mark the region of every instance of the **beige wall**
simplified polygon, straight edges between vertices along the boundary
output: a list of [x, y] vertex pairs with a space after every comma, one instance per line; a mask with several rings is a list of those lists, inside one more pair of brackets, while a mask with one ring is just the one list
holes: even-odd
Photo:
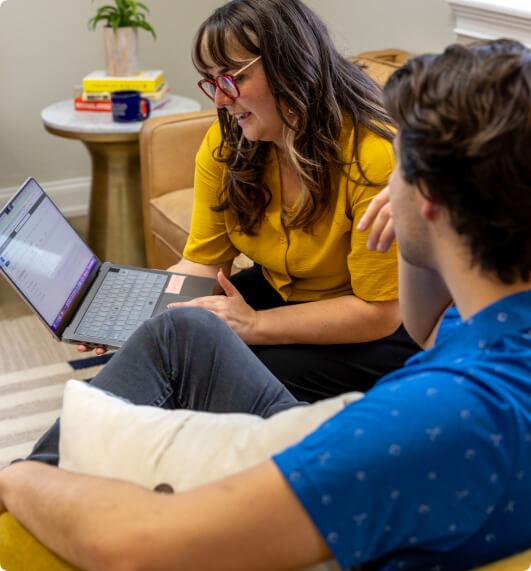
[[[88, 31], [86, 23], [103, 0], [92, 4], [90, 0], [6, 0], [0, 7], [0, 193], [18, 185], [30, 174], [44, 182], [89, 177], [90, 164], [87, 152], [81, 143], [53, 136], [45, 131], [40, 120], [40, 110], [48, 104], [71, 97], [72, 88], [89, 71], [103, 67], [103, 46], [101, 27], [94, 32]], [[317, 11], [326, 22], [340, 50], [347, 54], [387, 47], [398, 47], [414, 51], [437, 50], [455, 39], [450, 11], [445, 0], [308, 0], [309, 5]], [[202, 20], [217, 6], [221, 4], [220, 0], [144, 0], [151, 8], [150, 20], [157, 32], [158, 38], [155, 42], [147, 32], [140, 31], [140, 63], [143, 68], [163, 68], [173, 91], [186, 96], [201, 98], [196, 86], [197, 79], [189, 58], [191, 41], [195, 30]]]
[[308, 4], [320, 15], [327, 24], [337, 46], [342, 51], [349, 54], [384, 48], [399, 48], [414, 52], [437, 51], [455, 40], [456, 36], [453, 32], [454, 23], [447, 0], [307, 0]]

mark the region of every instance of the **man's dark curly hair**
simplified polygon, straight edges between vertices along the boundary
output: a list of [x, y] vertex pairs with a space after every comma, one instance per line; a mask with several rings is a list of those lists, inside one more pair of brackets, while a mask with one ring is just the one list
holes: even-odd
[[520, 279], [529, 281], [531, 265], [531, 51], [519, 42], [504, 39], [465, 46], [452, 44], [440, 55], [425, 55], [413, 58], [390, 77], [384, 89], [384, 104], [398, 127], [401, 170], [406, 181], [426, 190], [433, 198], [448, 209], [453, 228], [468, 241], [473, 263], [488, 273], [495, 273], [503, 283], [510, 284]]

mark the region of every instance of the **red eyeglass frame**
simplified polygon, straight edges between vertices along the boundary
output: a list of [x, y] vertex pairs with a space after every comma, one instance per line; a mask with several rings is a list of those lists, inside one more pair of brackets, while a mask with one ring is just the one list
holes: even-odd
[[[215, 92], [213, 97], [204, 87], [205, 84], [209, 84], [216, 89], [220, 89], [224, 95], [228, 97], [234, 102], [240, 95], [240, 92], [235, 80], [237, 76], [247, 69], [261, 58], [261, 56], [257, 56], [234, 74], [221, 74], [217, 76], [213, 80], [206, 78], [200, 80], [197, 85], [210, 100], [215, 101]], [[218, 81], [221, 77], [229, 81], [233, 84], [237, 93], [236, 97], [226, 91]]]

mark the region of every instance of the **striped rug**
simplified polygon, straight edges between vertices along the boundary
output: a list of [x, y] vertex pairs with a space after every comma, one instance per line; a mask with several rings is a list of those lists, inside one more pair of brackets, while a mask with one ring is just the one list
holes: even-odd
[[10, 463], [13, 459], [26, 456], [31, 450], [34, 443], [55, 420], [59, 415], [62, 404], [62, 396], [65, 383], [68, 379], [87, 380], [93, 377], [111, 357], [111, 353], [101, 356], [96, 356], [32, 368], [0, 375], [0, 469]]

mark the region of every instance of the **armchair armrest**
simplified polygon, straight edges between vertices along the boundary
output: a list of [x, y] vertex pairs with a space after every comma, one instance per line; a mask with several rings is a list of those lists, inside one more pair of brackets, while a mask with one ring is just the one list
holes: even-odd
[[217, 116], [215, 109], [190, 113], [171, 115], [147, 119], [141, 129], [139, 139], [142, 186], [142, 201], [145, 242], [148, 266], [162, 268], [178, 261], [180, 252], [174, 252], [165, 244], [159, 243], [153, 232], [152, 201], [168, 193], [192, 188], [195, 165], [195, 157], [204, 135]]

